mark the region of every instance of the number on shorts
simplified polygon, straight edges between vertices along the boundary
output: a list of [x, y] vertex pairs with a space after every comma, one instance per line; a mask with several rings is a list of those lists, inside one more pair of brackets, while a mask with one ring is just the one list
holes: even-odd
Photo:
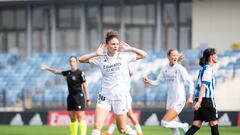
[[98, 100], [99, 104], [101, 101], [105, 101], [105, 97], [100, 94], [99, 95]]

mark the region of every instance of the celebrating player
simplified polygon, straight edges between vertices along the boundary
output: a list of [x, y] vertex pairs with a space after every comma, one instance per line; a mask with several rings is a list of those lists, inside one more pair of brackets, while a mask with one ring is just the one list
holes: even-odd
[[[77, 135], [78, 129], [78, 125], [79, 127], [79, 135], [86, 135], [87, 129], [87, 125], [85, 121], [84, 122], [84, 118], [85, 102], [88, 108], [91, 104], [89, 96], [87, 83], [85, 77], [84, 72], [79, 69], [78, 69], [77, 65], [78, 65], [77, 57], [72, 55], [69, 59], [69, 63], [71, 68], [71, 70], [63, 71], [49, 67], [45, 65], [41, 66], [41, 70], [46, 70], [58, 75], [61, 75], [66, 77], [69, 94], [67, 98], [67, 108], [70, 118], [71, 122], [70, 127], [70, 135]], [[82, 91], [82, 85], [84, 89], [84, 92]], [[86, 103], [85, 101], [86, 98]]]
[[[147, 54], [145, 51], [135, 48], [122, 41], [120, 43], [117, 32], [111, 31], [107, 33], [105, 43], [100, 45], [100, 46], [95, 53], [88, 54], [80, 57], [80, 62], [89, 63], [96, 65], [100, 68], [103, 77], [102, 80], [102, 84], [97, 103], [95, 112], [95, 116], [94, 127], [92, 131], [92, 135], [99, 135], [103, 125], [106, 117], [111, 109], [111, 107], [115, 116], [116, 122], [118, 129], [121, 134], [135, 135], [135, 133], [130, 126], [126, 126], [126, 118], [127, 118], [126, 114], [128, 110], [128, 96], [130, 88], [130, 80], [128, 66], [129, 62], [144, 58]], [[107, 52], [104, 52], [105, 47], [107, 50]], [[123, 51], [119, 51], [120, 48]]]
[[166, 81], [166, 82], [168, 86], [168, 90], [166, 108], [167, 111], [161, 121], [161, 125], [166, 128], [171, 128], [172, 130], [172, 134], [174, 135], [178, 135], [180, 134], [178, 128], [181, 128], [186, 132], [188, 128], [188, 124], [175, 121], [182, 110], [184, 108], [186, 100], [185, 97], [185, 91], [184, 86], [185, 84], [189, 85], [189, 97], [186, 103], [190, 103], [194, 102], [192, 101], [194, 86], [192, 79], [191, 79], [186, 70], [183, 66], [178, 63], [180, 57], [179, 56], [178, 52], [176, 50], [170, 49], [167, 53], [168, 58], [169, 60], [169, 64], [162, 68], [159, 75], [158, 74], [157, 80], [154, 81], [149, 79], [148, 77], [144, 77], [144, 82], [150, 84], [155, 85], [159, 85], [160, 80], [161, 81]]
[[193, 123], [191, 127], [187, 132], [186, 135], [192, 135], [199, 130], [201, 126], [203, 121], [208, 122], [211, 127], [211, 134], [214, 135], [219, 135], [218, 125], [217, 118], [217, 114], [216, 107], [214, 99], [214, 91], [216, 86], [216, 82], [213, 70], [213, 66], [217, 63], [217, 57], [216, 50], [213, 48], [208, 48], [204, 50], [203, 55], [200, 59], [199, 65], [202, 67], [199, 72], [197, 84], [194, 94], [195, 99], [196, 103], [193, 107], [194, 111], [194, 118]]

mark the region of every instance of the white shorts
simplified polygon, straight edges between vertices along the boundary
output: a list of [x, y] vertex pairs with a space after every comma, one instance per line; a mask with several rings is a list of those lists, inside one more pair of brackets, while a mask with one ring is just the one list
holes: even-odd
[[131, 109], [132, 107], [132, 98], [130, 94], [130, 92], [127, 97], [128, 105], [128, 109]]
[[176, 102], [177, 101], [173, 102], [167, 102], [166, 108], [167, 110], [172, 109], [173, 109], [179, 114], [181, 112], [185, 105], [185, 101], [180, 101]]
[[128, 98], [126, 94], [126, 96], [122, 96], [122, 98], [118, 100], [111, 100], [105, 97], [100, 94], [99, 94], [96, 107], [102, 108], [110, 111], [112, 110], [115, 113], [113, 114], [119, 115], [126, 114], [128, 111]]

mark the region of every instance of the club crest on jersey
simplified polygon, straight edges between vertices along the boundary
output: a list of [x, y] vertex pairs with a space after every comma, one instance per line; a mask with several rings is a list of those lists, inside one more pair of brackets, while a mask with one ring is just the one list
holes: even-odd
[[72, 80], [76, 80], [76, 77], [74, 76], [72, 76]]

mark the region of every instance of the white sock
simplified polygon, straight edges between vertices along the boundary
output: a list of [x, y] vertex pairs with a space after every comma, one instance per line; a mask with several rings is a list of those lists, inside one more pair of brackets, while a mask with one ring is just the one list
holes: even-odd
[[180, 135], [180, 133], [179, 128], [171, 128], [172, 132], [172, 135]]
[[127, 126], [127, 130], [125, 134], [128, 135], [136, 135], [136, 133], [128, 124]]
[[[179, 128], [171, 128], [172, 134], [173, 135], [180, 135], [180, 133]], [[172, 121], [181, 122], [178, 116]]]
[[186, 126], [183, 124], [183, 123], [175, 121], [172, 121], [168, 122], [164, 120], [161, 120], [161, 125], [166, 128], [182, 128]]
[[95, 129], [93, 129], [91, 135], [100, 135], [100, 131]]
[[136, 131], [137, 129], [137, 133], [142, 133], [142, 130], [140, 125], [138, 124], [136, 125], [135, 126]]
[[107, 133], [112, 134], [113, 134], [114, 131], [116, 127], [116, 125], [117, 124], [113, 123], [109, 126]]

